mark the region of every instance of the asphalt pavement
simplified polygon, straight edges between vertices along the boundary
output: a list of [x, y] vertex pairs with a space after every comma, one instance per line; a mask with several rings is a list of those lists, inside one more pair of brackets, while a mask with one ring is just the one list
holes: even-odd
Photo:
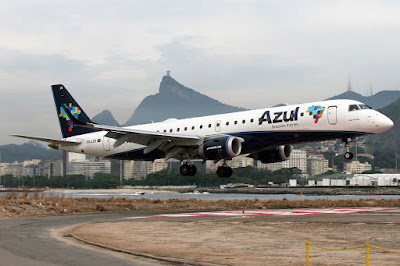
[[[173, 217], [163, 216], [156, 216], [161, 212], [135, 212], [133, 213], [105, 213], [76, 215], [54, 216], [27, 218], [23, 218], [0, 220], [0, 265], [108, 265], [161, 265], [161, 262], [139, 258], [110, 251], [106, 252], [99, 248], [83, 248], [83, 245], [74, 245], [54, 237], [52, 232], [66, 227], [84, 223], [106, 221], [113, 221], [127, 218], [133, 222], [136, 218], [146, 216], [145, 220], [161, 221], [186, 221], [217, 220], [222, 218], [217, 216], [177, 216]], [[300, 222], [305, 223], [309, 222], [318, 223], [366, 223], [396, 224], [400, 223], [400, 208], [396, 208], [389, 210], [343, 214], [295, 215], [268, 215], [252, 216], [251, 221], [240, 216], [230, 217], [224, 217], [233, 220], [247, 222], [255, 222], [259, 221], [268, 222]], [[165, 213], [177, 213], [169, 211]]]
[[0, 265], [30, 265], [34, 266], [39, 265], [108, 265], [156, 265], [158, 262], [145, 262], [141, 259], [128, 258], [121, 255], [116, 254], [101, 252], [94, 249], [88, 249], [73, 245], [68, 244], [53, 237], [51, 232], [65, 227], [81, 223], [112, 220], [132, 216], [132, 214], [120, 213], [109, 213], [105, 214], [73, 215], [10, 219], [0, 220]]

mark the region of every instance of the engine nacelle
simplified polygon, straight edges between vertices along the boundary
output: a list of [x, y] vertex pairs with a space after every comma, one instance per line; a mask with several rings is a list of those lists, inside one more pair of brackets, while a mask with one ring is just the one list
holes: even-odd
[[279, 146], [272, 149], [263, 150], [263, 151], [257, 153], [251, 154], [251, 157], [255, 159], [255, 160], [259, 160], [263, 163], [271, 163], [280, 162], [284, 161], [289, 160], [292, 150], [292, 146], [290, 145], [285, 145], [283, 146]]
[[204, 142], [198, 149], [198, 153], [201, 158], [210, 160], [225, 159], [230, 159], [240, 155], [242, 147], [240, 139], [236, 137], [230, 136], [226, 136], [228, 137], [223, 137], [211, 139]]

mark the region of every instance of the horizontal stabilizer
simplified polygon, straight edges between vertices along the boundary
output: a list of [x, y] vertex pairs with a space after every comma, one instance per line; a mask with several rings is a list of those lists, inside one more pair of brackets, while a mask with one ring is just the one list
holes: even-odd
[[34, 140], [46, 142], [48, 143], [61, 145], [68, 146], [73, 146], [81, 144], [81, 142], [68, 141], [64, 140], [59, 140], [47, 138], [39, 137], [28, 136], [20, 135], [11, 135], [11, 136]]

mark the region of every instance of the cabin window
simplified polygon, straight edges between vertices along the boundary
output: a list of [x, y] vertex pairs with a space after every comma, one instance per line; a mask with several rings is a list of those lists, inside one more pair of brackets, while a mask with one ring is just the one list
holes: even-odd
[[245, 120], [242, 120], [243, 125], [245, 122]]
[[192, 126], [192, 130], [196, 129], [195, 128], [195, 126]]
[[203, 127], [203, 125], [200, 125], [200, 129], [204, 128]]
[[184, 130], [187, 131], [187, 127], [185, 127]]
[[219, 127], [220, 125], [220, 123], [217, 123], [216, 126]]
[[212, 125], [210, 124], [208, 126], [210, 129]]
[[229, 124], [229, 122], [226, 122], [226, 126], [230, 125]]
[[174, 130], [170, 129], [170, 133], [171, 132]]
[[163, 132], [166, 132], [166, 130], [163, 130]]
[[237, 123], [237, 121], [234, 121], [235, 126]]
[[181, 131], [180, 130], [180, 128], [177, 128], [177, 132]]
[[253, 123], [254, 121], [254, 119], [251, 119], [250, 122]]

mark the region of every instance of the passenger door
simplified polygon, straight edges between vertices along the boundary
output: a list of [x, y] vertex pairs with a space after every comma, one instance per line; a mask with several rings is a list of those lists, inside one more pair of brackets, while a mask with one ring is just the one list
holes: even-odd
[[334, 125], [337, 123], [337, 106], [329, 106], [327, 112], [328, 122], [329, 124]]

